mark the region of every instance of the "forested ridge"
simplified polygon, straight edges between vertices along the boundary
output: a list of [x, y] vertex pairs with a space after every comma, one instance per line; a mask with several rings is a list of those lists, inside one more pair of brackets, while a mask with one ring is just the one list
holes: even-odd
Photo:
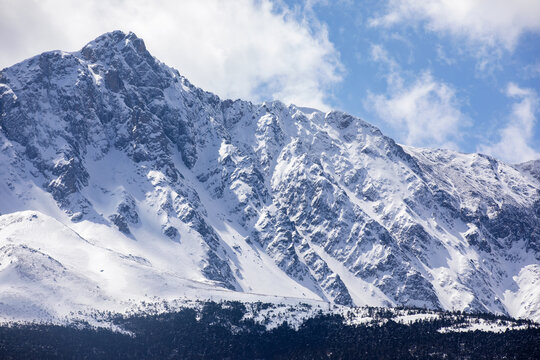
[[[285, 323], [271, 330], [253, 320], [245, 317], [246, 307], [239, 302], [216, 303], [210, 302], [198, 309], [186, 309], [162, 314], [122, 316], [112, 314], [110, 320], [124, 332], [113, 331], [105, 328], [94, 328], [84, 324], [65, 326], [46, 324], [11, 324], [0, 327], [0, 358], [5, 359], [177, 359], [398, 359], [538, 359], [540, 355], [540, 329], [530, 325], [521, 330], [510, 330], [500, 333], [475, 331], [442, 333], [436, 330], [455, 324], [457, 316], [443, 316], [437, 320], [416, 321], [409, 325], [399, 324], [390, 319], [381, 324], [347, 325], [343, 316], [322, 314], [306, 320], [297, 328]], [[389, 315], [375, 310], [372, 315], [380, 320]], [[495, 315], [476, 315], [492, 319]]]

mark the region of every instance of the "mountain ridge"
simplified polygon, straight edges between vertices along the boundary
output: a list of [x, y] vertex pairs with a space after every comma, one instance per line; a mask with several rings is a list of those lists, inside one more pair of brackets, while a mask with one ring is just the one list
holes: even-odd
[[[185, 281], [194, 281], [211, 294], [213, 288], [242, 293], [256, 293], [334, 302], [343, 305], [401, 305], [453, 310], [487, 311], [539, 319], [540, 291], [537, 285], [540, 274], [540, 191], [537, 182], [515, 168], [484, 155], [400, 146], [367, 122], [339, 111], [325, 113], [276, 102], [257, 104], [240, 100], [223, 100], [192, 85], [184, 76], [152, 57], [136, 34], [117, 31], [102, 35], [75, 53], [47, 52], [0, 71], [0, 158], [3, 165], [0, 212], [2, 255], [13, 251], [14, 246], [40, 249], [78, 279], [90, 276], [92, 281], [81, 288], [101, 287], [88, 306], [112, 307], [117, 299], [144, 299], [148, 288], [158, 297], [182, 296], [186, 290]], [[16, 224], [29, 224], [27, 209], [45, 226], [66, 227], [75, 232], [45, 244], [36, 240], [41, 227], [27, 233]], [[71, 263], [68, 254], [58, 252], [59, 242], [71, 243], [80, 237], [92, 245], [82, 250], [88, 259], [86, 267]], [[39, 282], [28, 282], [23, 275], [19, 283], [6, 284], [2, 304], [13, 304], [9, 296], [23, 297], [22, 287], [39, 289]], [[5, 268], [22, 274], [32, 256], [18, 256], [19, 266]], [[51, 296], [46, 312], [59, 315]], [[139, 289], [133, 285], [146, 276], [150, 280]], [[103, 257], [112, 266], [109, 271], [99, 264]], [[55, 286], [35, 293], [52, 295]], [[74, 295], [66, 290], [65, 298], [71, 301]]]

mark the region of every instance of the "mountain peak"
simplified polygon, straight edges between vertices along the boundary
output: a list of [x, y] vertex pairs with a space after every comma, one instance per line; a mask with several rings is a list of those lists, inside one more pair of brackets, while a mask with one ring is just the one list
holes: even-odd
[[127, 33], [120, 30], [117, 30], [103, 34], [83, 47], [80, 52], [83, 57], [88, 60], [95, 60], [101, 57], [104, 53], [115, 52], [125, 52], [133, 49], [139, 56], [150, 56], [147, 50], [143, 39], [139, 38], [136, 34], [131, 31]]

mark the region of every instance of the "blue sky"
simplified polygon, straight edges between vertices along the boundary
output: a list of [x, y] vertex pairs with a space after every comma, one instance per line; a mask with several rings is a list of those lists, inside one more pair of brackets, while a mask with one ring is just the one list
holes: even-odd
[[484, 152], [511, 163], [540, 158], [540, 127], [538, 123], [540, 87], [540, 0], [400, 0], [370, 1], [288, 0], [180, 1], [110, 0], [75, 2], [64, 0], [21, 1], [0, 0], [0, 67], [4, 67], [46, 50], [57, 49], [74, 51], [102, 33], [118, 29], [134, 32], [145, 40], [147, 47], [157, 58], [176, 68], [194, 83], [225, 98], [243, 98], [257, 102], [275, 99], [304, 106], [343, 110], [374, 124], [400, 143], [417, 146], [450, 148], [466, 152]]

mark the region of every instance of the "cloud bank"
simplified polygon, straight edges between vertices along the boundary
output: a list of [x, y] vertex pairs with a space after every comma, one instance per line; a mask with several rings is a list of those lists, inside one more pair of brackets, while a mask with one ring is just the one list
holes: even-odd
[[266, 100], [279, 99], [285, 102], [306, 106], [328, 109], [328, 95], [333, 85], [341, 80], [342, 67], [338, 53], [330, 41], [324, 26], [307, 22], [282, 5], [277, 9], [269, 0], [202, 1], [192, 0], [182, 1], [112, 0], [73, 2], [66, 0], [0, 0], [0, 67], [5, 67], [41, 52], [53, 49], [78, 50], [87, 42], [103, 33], [117, 29], [134, 32], [145, 41], [150, 52], [159, 59], [176, 68], [196, 85], [226, 98], [242, 98], [258, 102]]
[[502, 46], [510, 51], [514, 49], [521, 35], [528, 31], [540, 32], [540, 2], [535, 0], [389, 0], [385, 14], [371, 19], [370, 24], [374, 26], [391, 26], [398, 23], [419, 22], [424, 23], [427, 29], [438, 32], [447, 33], [467, 39], [471, 42], [476, 44], [480, 43], [489, 46]]

